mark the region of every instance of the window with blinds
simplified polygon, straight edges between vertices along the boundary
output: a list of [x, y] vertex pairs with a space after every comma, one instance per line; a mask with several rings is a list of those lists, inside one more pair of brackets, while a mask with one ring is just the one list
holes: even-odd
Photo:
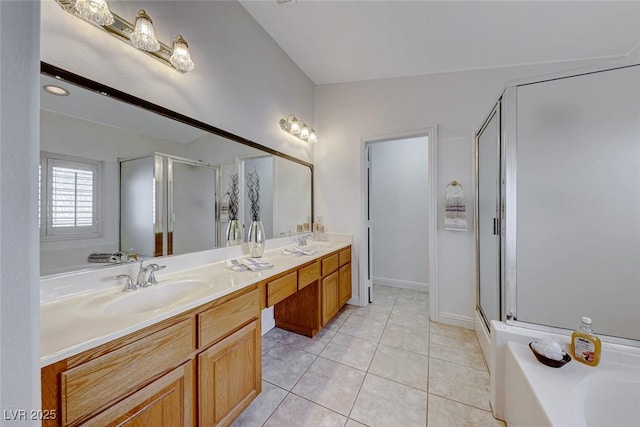
[[101, 162], [47, 154], [42, 154], [40, 165], [40, 189], [39, 193], [40, 221], [41, 236], [66, 236], [75, 238], [82, 237], [95, 237], [100, 234], [100, 221], [99, 217], [101, 169]]

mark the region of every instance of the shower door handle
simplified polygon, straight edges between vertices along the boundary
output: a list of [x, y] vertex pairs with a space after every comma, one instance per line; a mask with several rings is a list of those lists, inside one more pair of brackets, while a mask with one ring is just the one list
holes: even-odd
[[500, 223], [499, 218], [493, 218], [493, 235], [499, 235], [500, 233]]

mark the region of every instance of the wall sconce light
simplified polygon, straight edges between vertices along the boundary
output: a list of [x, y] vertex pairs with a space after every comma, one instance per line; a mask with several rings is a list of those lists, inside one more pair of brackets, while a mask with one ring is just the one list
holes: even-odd
[[187, 43], [181, 35], [176, 36], [172, 47], [156, 39], [152, 20], [143, 9], [139, 11], [135, 20], [135, 25], [110, 11], [106, 0], [56, 0], [61, 7], [68, 12], [96, 26], [129, 45], [147, 54], [183, 74], [194, 69], [194, 64], [190, 56], [189, 47]]
[[313, 144], [318, 142], [317, 137], [314, 129], [313, 129], [308, 126], [303, 122], [299, 122], [297, 118], [293, 114], [289, 114], [286, 118], [282, 118], [279, 122], [281, 129], [288, 133], [295, 136], [304, 141]]

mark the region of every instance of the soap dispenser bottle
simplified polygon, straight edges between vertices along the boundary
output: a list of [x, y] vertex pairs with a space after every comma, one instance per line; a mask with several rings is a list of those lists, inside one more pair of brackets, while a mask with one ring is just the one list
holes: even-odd
[[587, 317], [582, 317], [582, 322], [580, 328], [572, 333], [571, 340], [571, 350], [575, 359], [580, 362], [590, 366], [597, 366], [600, 360], [601, 348], [601, 342], [599, 338], [593, 334], [591, 327], [591, 318]]

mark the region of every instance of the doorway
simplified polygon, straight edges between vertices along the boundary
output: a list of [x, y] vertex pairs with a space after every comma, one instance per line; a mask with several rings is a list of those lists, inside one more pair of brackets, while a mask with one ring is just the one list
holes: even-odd
[[435, 167], [435, 128], [425, 130], [404, 134], [363, 139], [364, 147], [363, 231], [361, 242], [361, 263], [363, 270], [360, 293], [363, 306], [375, 302], [376, 297], [373, 284], [430, 292], [433, 313], [437, 289], [435, 281], [436, 276], [435, 247], [436, 236]]

